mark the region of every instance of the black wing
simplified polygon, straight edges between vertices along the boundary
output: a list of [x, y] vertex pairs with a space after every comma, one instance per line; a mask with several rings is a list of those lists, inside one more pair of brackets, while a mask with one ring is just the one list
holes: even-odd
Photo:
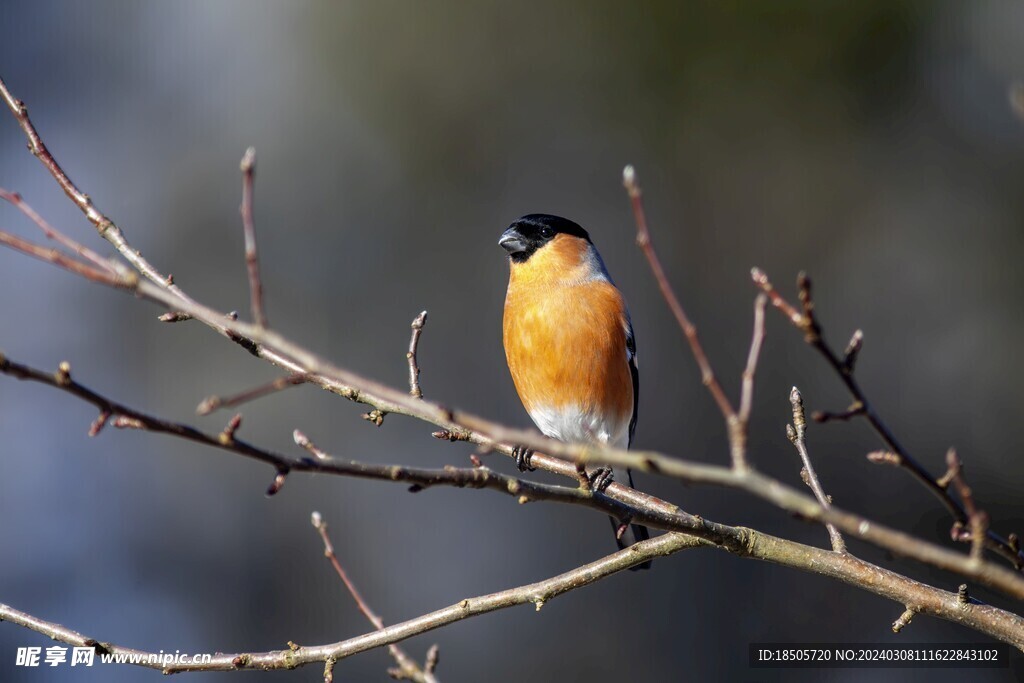
[[633, 411], [629, 427], [629, 445], [631, 445], [633, 438], [636, 426], [638, 414], [639, 394], [639, 379], [638, 368], [636, 360], [636, 342], [631, 323], [627, 318], [626, 325], [626, 341], [627, 357], [632, 379], [633, 391]]
[[[626, 319], [626, 340], [627, 358], [633, 383], [633, 412], [629, 426], [629, 444], [631, 445], [633, 439], [637, 421], [639, 400], [639, 376], [636, 358], [636, 347], [635, 338], [630, 321]], [[617, 537], [617, 542], [620, 549], [650, 538], [649, 532], [646, 527], [631, 523], [622, 537]], [[630, 568], [632, 570], [645, 570], [651, 567], [652, 562], [648, 561]], [[626, 469], [625, 474], [626, 483], [632, 488], [633, 482], [630, 470]], [[612, 525], [617, 531], [619, 522], [612, 517]]]

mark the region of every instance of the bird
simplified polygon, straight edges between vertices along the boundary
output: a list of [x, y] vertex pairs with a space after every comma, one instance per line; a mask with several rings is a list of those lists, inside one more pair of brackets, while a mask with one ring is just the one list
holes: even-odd
[[[529, 214], [517, 219], [502, 233], [498, 243], [507, 253], [510, 273], [503, 314], [503, 343], [508, 367], [521, 402], [534, 423], [544, 435], [565, 442], [605, 445], [625, 449], [632, 443], [638, 416], [639, 382], [635, 337], [624, 297], [614, 283], [588, 232], [572, 220], [548, 214]], [[647, 528], [611, 518], [620, 549], [650, 537]], [[615, 476], [607, 467], [588, 474], [591, 484], [601, 492]], [[518, 446], [513, 453], [520, 470], [530, 469], [530, 450]], [[627, 469], [618, 475], [632, 488], [632, 477]], [[647, 569], [650, 561], [633, 568]]]

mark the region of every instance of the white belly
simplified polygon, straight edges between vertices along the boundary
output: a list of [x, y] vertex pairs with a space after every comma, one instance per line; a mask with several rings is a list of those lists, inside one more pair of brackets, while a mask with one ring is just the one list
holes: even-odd
[[544, 435], [566, 442], [602, 444], [625, 449], [629, 444], [629, 419], [618, 420], [573, 406], [558, 408], [537, 408], [530, 412], [531, 418]]

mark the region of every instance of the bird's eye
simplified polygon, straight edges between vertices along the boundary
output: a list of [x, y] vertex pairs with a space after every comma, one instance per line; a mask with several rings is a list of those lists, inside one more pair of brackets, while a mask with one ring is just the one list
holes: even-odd
[[543, 239], [549, 239], [555, 235], [554, 231], [551, 227], [547, 226], [543, 226], [540, 230], [540, 234]]

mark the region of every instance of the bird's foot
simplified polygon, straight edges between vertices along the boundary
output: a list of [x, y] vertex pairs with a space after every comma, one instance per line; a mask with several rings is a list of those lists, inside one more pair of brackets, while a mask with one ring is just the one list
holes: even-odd
[[613, 470], [609, 467], [601, 467], [591, 471], [587, 476], [591, 487], [595, 492], [603, 493], [614, 480]]
[[516, 446], [513, 448], [512, 455], [517, 467], [520, 472], [533, 471], [536, 469], [531, 465], [531, 459], [534, 451], [522, 446]]

